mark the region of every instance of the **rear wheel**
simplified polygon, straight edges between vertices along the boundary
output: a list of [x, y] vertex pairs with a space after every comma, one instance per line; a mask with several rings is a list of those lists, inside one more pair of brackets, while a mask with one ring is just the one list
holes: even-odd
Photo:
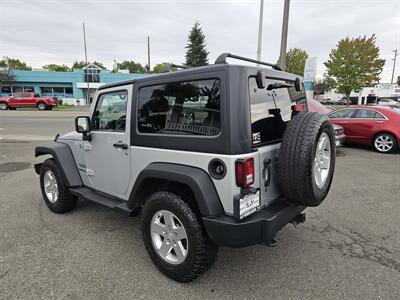
[[7, 103], [3, 102], [0, 102], [0, 110], [7, 110], [8, 108], [8, 107]]
[[152, 261], [161, 272], [172, 279], [181, 282], [188, 282], [193, 280], [208, 270], [215, 260], [218, 252], [218, 247], [211, 243], [206, 234], [196, 215], [186, 202], [180, 197], [173, 193], [160, 191], [155, 193], [150, 196], [142, 212], [142, 232], [144, 243]]
[[72, 210], [76, 206], [78, 198], [70, 194], [67, 188], [64, 183], [58, 167], [52, 159], [48, 159], [42, 163], [40, 174], [40, 184], [43, 198], [46, 204], [50, 210], [56, 213], [63, 213]]
[[44, 102], [39, 102], [37, 105], [38, 110], [42, 111], [46, 110], [47, 107], [46, 106]]
[[379, 134], [374, 138], [373, 145], [376, 151], [383, 153], [387, 153], [394, 152], [397, 147], [397, 142], [395, 138], [395, 137], [388, 133], [382, 133], [380, 134]]

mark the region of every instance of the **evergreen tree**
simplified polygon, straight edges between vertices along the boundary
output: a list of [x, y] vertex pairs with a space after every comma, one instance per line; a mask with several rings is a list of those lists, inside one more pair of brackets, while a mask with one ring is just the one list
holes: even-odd
[[188, 44], [186, 47], [187, 50], [186, 55], [186, 66], [200, 66], [208, 64], [208, 56], [209, 52], [206, 50], [205, 37], [199, 23], [196, 21], [189, 34], [188, 40]]

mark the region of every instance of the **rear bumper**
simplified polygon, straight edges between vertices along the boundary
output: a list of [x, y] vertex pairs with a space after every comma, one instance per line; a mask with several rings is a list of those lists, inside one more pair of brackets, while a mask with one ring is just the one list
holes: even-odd
[[203, 222], [209, 237], [214, 244], [235, 248], [248, 246], [261, 243], [262, 244], [269, 244], [279, 230], [287, 224], [294, 220], [306, 207], [290, 204], [280, 200], [279, 202], [265, 208], [243, 220], [240, 221], [233, 217], [225, 215], [213, 218], [209, 217], [203, 217]]

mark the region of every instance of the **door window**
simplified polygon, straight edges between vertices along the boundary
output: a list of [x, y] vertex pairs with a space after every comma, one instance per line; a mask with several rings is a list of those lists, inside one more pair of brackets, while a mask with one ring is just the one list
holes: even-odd
[[116, 91], [118, 92], [104, 93], [99, 96], [95, 111], [92, 120], [92, 129], [99, 131], [125, 131], [126, 127], [127, 100], [128, 96], [127, 91]]
[[355, 110], [353, 109], [344, 109], [342, 110], [341, 110], [334, 112], [330, 114], [329, 115], [330, 118], [351, 118]]

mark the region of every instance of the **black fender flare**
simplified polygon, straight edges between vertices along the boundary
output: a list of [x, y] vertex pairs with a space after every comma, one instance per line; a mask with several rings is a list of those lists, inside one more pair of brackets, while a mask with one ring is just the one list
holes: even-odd
[[[62, 176], [67, 187], [82, 186], [82, 181], [74, 158], [70, 147], [66, 144], [58, 142], [51, 142], [51, 143], [40, 145], [35, 148], [35, 157], [46, 155], [51, 155], [59, 168]], [[39, 175], [40, 171], [41, 164], [35, 164], [35, 170]]]
[[141, 200], [138, 196], [141, 191], [142, 184], [147, 180], [152, 179], [158, 179], [180, 183], [189, 187], [193, 193], [198, 208], [202, 216], [215, 216], [225, 213], [219, 197], [212, 180], [207, 172], [201, 169], [196, 167], [171, 163], [163, 163], [157, 162], [150, 164], [139, 173], [132, 190], [128, 202], [128, 207], [135, 208], [143, 204]]

